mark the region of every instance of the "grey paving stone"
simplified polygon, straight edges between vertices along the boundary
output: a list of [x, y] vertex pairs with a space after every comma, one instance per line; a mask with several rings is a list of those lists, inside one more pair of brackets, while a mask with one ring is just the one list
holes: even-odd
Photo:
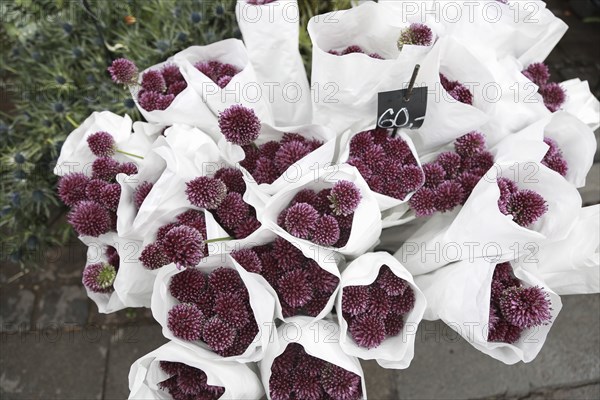
[[586, 400], [600, 399], [600, 383], [590, 385], [587, 385], [579, 387], [558, 389], [557, 390], [545, 391], [540, 393], [536, 393], [523, 397], [519, 398], [519, 400]]
[[105, 358], [108, 348], [109, 336], [107, 332], [96, 330], [64, 331], [43, 330], [34, 332], [24, 332], [12, 334], [2, 333], [0, 338], [2, 349], [0, 353], [0, 399], [41, 399], [45, 400], [56, 399], [64, 400], [69, 399], [84, 400], [101, 398], [105, 364]]
[[23, 331], [29, 330], [34, 304], [35, 296], [33, 292], [26, 289], [22, 289], [15, 285], [4, 287], [0, 290], [0, 331], [14, 331], [18, 330]]
[[363, 361], [361, 363], [364, 372], [368, 397], [371, 400], [397, 399], [396, 386], [394, 382], [399, 372], [394, 370], [381, 368], [375, 361]]
[[129, 394], [128, 383], [128, 376], [130, 368], [134, 361], [153, 350], [159, 347], [167, 341], [162, 334], [160, 325], [157, 322], [152, 325], [126, 327], [115, 330], [111, 338], [109, 351], [106, 384], [103, 398], [107, 400], [119, 400], [127, 398]]
[[88, 299], [83, 285], [79, 285], [63, 286], [59, 286], [51, 288], [43, 292], [39, 301], [35, 324], [37, 329], [49, 326], [60, 326], [75, 324], [82, 327], [86, 324], [88, 315]]
[[580, 193], [582, 197], [583, 203], [586, 206], [600, 203], [600, 164], [596, 162], [592, 167], [586, 178], [586, 183], [585, 187], [579, 189]]
[[409, 368], [395, 373], [396, 391], [401, 399], [463, 399], [484, 398], [492, 396], [509, 396], [526, 395], [538, 389], [550, 387], [571, 386], [581, 383], [587, 383], [600, 379], [600, 295], [562, 297], [564, 306], [555, 323], [542, 350], [536, 359], [531, 363], [508, 366], [481, 353], [455, 334], [442, 322], [426, 322], [418, 329], [415, 351], [415, 358]]

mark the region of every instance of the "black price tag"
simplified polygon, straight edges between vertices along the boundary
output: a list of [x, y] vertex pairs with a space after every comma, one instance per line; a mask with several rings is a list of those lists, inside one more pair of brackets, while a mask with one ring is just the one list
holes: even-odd
[[407, 96], [410, 89], [404, 89], [378, 93], [378, 111], [377, 126], [381, 128], [391, 129], [395, 128], [416, 129], [421, 127], [425, 118], [427, 106], [427, 87], [419, 87], [417, 88], [412, 88], [412, 92]]

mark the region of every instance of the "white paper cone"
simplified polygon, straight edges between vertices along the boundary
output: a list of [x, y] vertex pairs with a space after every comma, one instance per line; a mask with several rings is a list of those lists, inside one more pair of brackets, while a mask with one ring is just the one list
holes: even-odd
[[160, 361], [176, 362], [183, 363], [189, 366], [200, 369], [207, 375], [207, 384], [214, 386], [222, 386], [225, 390], [220, 399], [228, 399], [232, 400], [243, 399], [257, 399], [264, 395], [264, 391], [257, 375], [248, 366], [238, 363], [204, 359], [191, 352], [186, 348], [173, 342], [169, 342], [148, 354], [143, 356], [134, 362], [129, 372], [129, 386], [130, 392], [129, 399], [133, 400], [150, 399], [170, 399], [168, 392], [160, 390], [158, 384], [170, 377], [160, 368]]
[[[392, 256], [384, 251], [376, 253], [366, 253], [351, 262], [342, 273], [341, 287], [337, 297], [336, 306], [338, 320], [341, 330], [340, 345], [345, 353], [366, 360], [375, 359], [379, 365], [385, 368], [401, 369], [408, 368], [414, 356], [414, 345], [416, 332], [426, 307], [426, 298], [416, 285], [410, 273]], [[378, 276], [380, 270], [383, 265], [387, 265], [394, 274], [409, 283], [415, 294], [415, 306], [404, 318], [404, 327], [399, 335], [392, 337], [387, 337], [377, 348], [369, 349], [357, 345], [348, 332], [348, 325], [341, 312], [343, 291], [346, 286], [366, 286], [372, 284]]]
[[216, 268], [223, 267], [234, 269], [238, 272], [248, 291], [250, 304], [255, 316], [259, 331], [254, 341], [250, 345], [245, 352], [237, 356], [225, 357], [220, 356], [211, 350], [204, 342], [198, 341], [193, 342], [180, 339], [175, 337], [167, 326], [168, 311], [179, 302], [169, 294], [169, 283], [171, 278], [182, 271], [173, 264], [163, 267], [159, 271], [154, 287], [151, 306], [153, 315], [163, 328], [163, 336], [183, 346], [200, 357], [211, 360], [235, 361], [241, 363], [254, 362], [262, 360], [272, 335], [275, 301], [271, 294], [255, 279], [254, 275], [241, 268], [229, 255], [218, 255], [205, 258], [195, 267], [205, 273], [209, 273]]
[[312, 112], [311, 93], [305, 69], [299, 50], [299, 10], [297, 0], [281, 0], [262, 5], [252, 5], [243, 0], [238, 0], [236, 7], [236, 15], [239, 27], [244, 39], [250, 61], [263, 88], [263, 95], [267, 97], [272, 109], [275, 124], [279, 126], [301, 125], [310, 123], [312, 119]]
[[288, 344], [295, 343], [302, 345], [307, 354], [316, 357], [361, 376], [363, 399], [367, 399], [364, 374], [357, 358], [345, 354], [339, 344], [340, 336], [340, 328], [335, 322], [327, 320], [312, 321], [309, 317], [295, 317], [290, 319], [288, 323], [281, 325], [277, 330], [277, 340], [268, 347], [263, 359], [259, 364], [261, 379], [268, 399], [271, 399], [269, 387], [269, 382], [271, 375], [271, 367], [275, 359], [284, 352]]
[[[376, 244], [382, 230], [381, 217], [377, 202], [365, 181], [360, 175], [356, 168], [346, 165], [341, 165], [319, 170], [303, 176], [295, 182], [290, 182], [285, 189], [274, 195], [265, 206], [263, 210], [257, 210], [257, 218], [266, 226], [288, 241], [294, 241], [305, 251], [315, 251], [314, 249], [328, 253], [338, 252], [349, 257], [355, 257], [363, 253]], [[312, 189], [316, 191], [327, 188], [331, 188], [338, 180], [347, 180], [354, 183], [359, 189], [362, 197], [361, 201], [354, 214], [350, 237], [346, 245], [341, 248], [323, 247], [306, 240], [294, 237], [277, 224], [277, 219], [282, 210], [288, 207], [295, 194], [304, 189]]]
[[561, 109], [572, 114], [589, 126], [592, 131], [594, 131], [600, 127], [600, 103], [596, 97], [591, 93], [588, 82], [577, 78], [565, 81], [560, 84], [567, 94], [567, 98]]
[[514, 364], [520, 361], [529, 362], [535, 358], [541, 349], [548, 333], [562, 307], [560, 297], [555, 293], [538, 277], [532, 273], [519, 267], [519, 263], [513, 262], [515, 276], [522, 281], [525, 287], [540, 286], [550, 297], [552, 318], [549, 324], [528, 329], [523, 332], [519, 341], [514, 344], [487, 341], [488, 334], [492, 275], [496, 265], [481, 258], [456, 262], [432, 273], [414, 278], [416, 283], [422, 290], [427, 300], [427, 309], [424, 318], [428, 320], [440, 319], [478, 350], [507, 364]]

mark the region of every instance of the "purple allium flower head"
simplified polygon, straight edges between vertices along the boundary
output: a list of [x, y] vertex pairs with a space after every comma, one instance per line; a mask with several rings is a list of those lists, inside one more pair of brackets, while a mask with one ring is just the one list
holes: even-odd
[[304, 189], [296, 193], [290, 204], [292, 205], [298, 203], [306, 203], [313, 206], [314, 207], [316, 203], [317, 199], [317, 194], [314, 190], [310, 189]]
[[294, 374], [296, 378], [293, 382], [293, 391], [299, 399], [312, 400], [319, 400], [323, 398], [324, 394], [323, 389], [321, 385], [319, 377], [311, 375], [298, 372], [299, 373]]
[[348, 215], [354, 212], [360, 203], [362, 196], [358, 187], [352, 182], [344, 180], [337, 181], [331, 190], [329, 197], [334, 215]]
[[566, 160], [562, 156], [562, 154], [557, 154], [550, 156], [547, 154], [541, 162], [542, 164], [563, 176], [566, 176], [568, 169], [568, 165]]
[[367, 312], [379, 315], [383, 318], [389, 313], [391, 309], [391, 305], [390, 300], [392, 297], [388, 296], [386, 292], [382, 289], [372, 284], [369, 291], [369, 299], [367, 307]]
[[196, 305], [192, 304], [178, 304], [169, 310], [167, 324], [168, 328], [173, 334], [176, 337], [184, 340], [191, 341], [199, 340], [202, 336], [203, 327], [206, 323], [206, 319], [204, 315]]
[[285, 270], [289, 270], [299, 268], [304, 261], [304, 257], [301, 251], [293, 245], [293, 244], [282, 238], [278, 237], [275, 241], [273, 245], [272, 255], [277, 261], [279, 267]]
[[296, 203], [287, 209], [285, 221], [285, 229], [294, 236], [305, 239], [308, 239], [314, 230], [316, 221], [319, 217], [319, 214], [314, 207], [305, 203]]
[[351, 157], [360, 157], [369, 149], [374, 146], [374, 142], [372, 134], [372, 131], [364, 131], [357, 134], [351, 139], [350, 144], [350, 149], [349, 149]]
[[116, 277], [116, 271], [114, 266], [106, 263], [94, 263], [86, 266], [83, 272], [82, 282], [85, 287], [91, 291], [97, 293], [109, 293], [114, 291], [113, 284]]
[[292, 381], [288, 375], [272, 374], [269, 380], [269, 385], [270, 395], [271, 399], [276, 400], [288, 400], [292, 399], [293, 387]]
[[280, 277], [277, 283], [278, 289], [278, 293], [283, 300], [291, 307], [300, 307], [309, 302], [312, 298], [313, 293], [312, 288], [307, 279], [308, 277], [304, 271], [298, 269], [287, 272]]
[[248, 306], [247, 303], [238, 293], [220, 293], [215, 296], [214, 310], [217, 316], [223, 321], [235, 328], [241, 328], [247, 324], [250, 320], [250, 315], [247, 310]]
[[408, 286], [407, 282], [393, 273], [389, 267], [384, 265], [380, 270], [379, 275], [376, 280], [376, 284], [386, 292], [390, 296], [395, 296], [402, 295]]
[[207, 321], [202, 332], [203, 339], [212, 350], [217, 351], [222, 351], [233, 345], [236, 335], [236, 331], [226, 323], [216, 316]]
[[218, 207], [216, 211], [219, 221], [226, 229], [233, 230], [239, 225], [245, 222], [250, 211], [249, 205], [243, 201], [242, 196], [236, 192], [230, 192], [225, 197]]
[[159, 364], [160, 368], [167, 374], [171, 376], [176, 375], [178, 374], [180, 369], [184, 364], [178, 362], [160, 361]]
[[191, 209], [179, 214], [176, 218], [177, 222], [183, 225], [189, 226], [196, 229], [206, 238], [206, 223], [204, 213], [201, 211]]
[[235, 192], [239, 193], [243, 195], [246, 190], [246, 185], [242, 173], [239, 169], [235, 168], [231, 168], [221, 168], [215, 173], [214, 178], [221, 180], [226, 186], [229, 192]]
[[217, 82], [217, 84], [220, 88], [224, 88], [229, 84], [233, 77], [228, 75], [226, 75], [221, 77], [220, 77]]
[[433, 34], [430, 28], [424, 24], [418, 23], [412, 23], [409, 27], [402, 30], [400, 37], [398, 40], [398, 44], [400, 48], [404, 45], [409, 45], [428, 46], [432, 44], [433, 40]]
[[550, 77], [549, 67], [544, 64], [545, 63], [539, 63], [533, 63], [528, 66], [522, 73], [524, 75], [530, 80], [534, 83], [540, 87], [546, 85]]
[[198, 230], [187, 226], [178, 226], [171, 229], [165, 236], [161, 244], [165, 255], [173, 262], [179, 266], [188, 267], [194, 266], [199, 263], [201, 259], [205, 256], [204, 251], [204, 239]]
[[314, 228], [312, 236], [312, 241], [318, 245], [327, 246], [331, 246], [335, 244], [339, 239], [340, 235], [340, 231], [338, 222], [334, 216], [328, 215], [322, 215], [315, 223]]
[[353, 316], [359, 315], [367, 311], [368, 304], [369, 300], [369, 288], [366, 286], [348, 286], [343, 288], [342, 301], [342, 309], [343, 313]]
[[361, 158], [357, 157], [351, 157], [347, 162], [349, 165], [354, 166], [365, 180], [369, 180], [373, 175], [373, 171], [371, 169]]
[[183, 81], [179, 81], [174, 83], [169, 86], [168, 87], [166, 94], [175, 96], [175, 97], [182, 92], [187, 88], [187, 82]]
[[446, 173], [446, 179], [452, 179], [456, 178], [461, 168], [461, 157], [457, 154], [453, 152], [444, 152], [439, 154], [436, 162], [443, 168]]
[[144, 72], [142, 76], [142, 80], [141, 85], [144, 90], [153, 92], [164, 93], [166, 90], [166, 83], [164, 78], [161, 72], [157, 70], [149, 70], [151, 71]]
[[211, 286], [207, 284], [207, 287], [202, 291], [196, 293], [197, 300], [194, 304], [200, 309], [207, 319], [215, 315], [214, 308], [215, 297], [215, 292]]
[[120, 58], [113, 61], [110, 67], [108, 67], [108, 71], [110, 74], [113, 81], [119, 84], [123, 84], [127, 85], [135, 83], [137, 79], [138, 75], [138, 69], [134, 62], [130, 60], [124, 58]]
[[351, 45], [349, 46], [341, 52], [341, 55], [344, 55], [356, 53], [364, 53], [363, 49], [360, 46], [356, 45]]
[[378, 347], [383, 341], [386, 335], [385, 330], [384, 317], [376, 314], [364, 313], [353, 319], [349, 326], [349, 330], [352, 337], [359, 346], [369, 349]]
[[365, 150], [365, 151], [361, 156], [362, 161], [368, 166], [372, 169], [376, 169], [378, 165], [386, 160], [386, 155], [382, 145], [377, 144]]
[[401, 168], [399, 174], [399, 178], [400, 188], [403, 193], [407, 194], [414, 191], [423, 186], [425, 177], [423, 172], [421, 168], [416, 165], [406, 165]]
[[137, 209], [139, 209], [146, 198], [152, 189], [153, 187], [153, 183], [146, 181], [143, 182], [137, 186], [134, 192], [133, 197], [134, 204]]
[[402, 330], [404, 326], [404, 320], [403, 315], [392, 312], [386, 316], [384, 321], [385, 327], [385, 334], [388, 336], [397, 336]]
[[125, 162], [127, 163], [122, 163], [120, 164], [118, 169], [118, 173], [122, 173], [128, 175], [134, 175], [138, 173], [138, 169], [136, 164], [132, 162]]
[[140, 106], [145, 110], [150, 112], [157, 110], [166, 110], [170, 106], [173, 101], [175, 97], [173, 94], [162, 94], [157, 92], [151, 91], [143, 91], [139, 94], [138, 101]]
[[107, 157], [98, 157], [92, 164], [92, 178], [106, 181], [110, 181], [114, 180], [116, 176], [119, 171], [119, 163], [115, 160], [111, 158]]
[[292, 141], [282, 145], [277, 152], [274, 160], [275, 164], [278, 169], [279, 173], [283, 173], [292, 165], [310, 153], [310, 148], [305, 144], [301, 142], [296, 141]]
[[399, 137], [393, 138], [389, 137], [388, 141], [383, 145], [386, 155], [395, 161], [400, 162], [404, 164], [408, 163], [412, 164], [416, 164], [416, 161], [408, 144], [405, 140]]
[[110, 211], [116, 211], [118, 207], [121, 193], [121, 187], [117, 182], [112, 184], [108, 184], [103, 187], [100, 192], [99, 197], [100, 203]]
[[113, 137], [108, 132], [100, 131], [91, 135], [87, 137], [87, 142], [90, 149], [93, 154], [98, 157], [103, 157], [112, 156], [115, 152], [115, 142]]
[[175, 223], [169, 223], [160, 227], [159, 227], [156, 233], [156, 241], [157, 243], [161, 243], [168, 232], [173, 228], [177, 226], [179, 226], [179, 224]]
[[120, 257], [118, 252], [117, 249], [112, 246], [107, 246], [105, 251], [105, 255], [109, 264], [113, 266], [118, 270], [118, 269], [120, 265]]
[[434, 189], [438, 186], [445, 181], [446, 172], [442, 166], [436, 162], [423, 165], [423, 171], [425, 175], [425, 179], [424, 186], [428, 188]]
[[168, 64], [162, 67], [161, 73], [167, 85], [169, 86], [179, 82], [184, 81], [184, 78], [179, 69], [180, 68], [173, 64]]
[[473, 173], [467, 172], [462, 172], [457, 179], [457, 181], [460, 185], [463, 191], [464, 195], [463, 199], [461, 204], [464, 204], [467, 200], [475, 187], [477, 185], [481, 178]]
[[522, 226], [527, 227], [539, 220], [548, 210], [547, 204], [543, 197], [537, 193], [531, 190], [520, 190], [511, 196], [507, 204], [506, 209], [508, 213], [513, 216], [513, 221]]
[[225, 198], [227, 194], [227, 187], [221, 180], [205, 176], [200, 176], [186, 183], [186, 194], [191, 204], [200, 208], [205, 208], [209, 210], [213, 210], [217, 208]]
[[262, 270], [262, 264], [261, 260], [257, 254], [251, 249], [242, 249], [234, 251], [231, 255], [243, 268], [249, 272], [260, 274]]
[[260, 157], [256, 162], [256, 167], [252, 174], [257, 184], [270, 184], [274, 182], [280, 175], [276, 166], [274, 160], [266, 157]]
[[436, 210], [436, 193], [431, 189], [426, 187], [422, 187], [413, 195], [409, 201], [410, 207], [414, 210], [417, 217], [429, 216], [433, 214]]
[[493, 154], [488, 151], [484, 150], [462, 160], [462, 166], [465, 171], [470, 172], [478, 176], [483, 177], [490, 169], [494, 164], [494, 158]]
[[469, 89], [465, 85], [459, 84], [448, 92], [454, 99], [460, 102], [465, 104], [472, 105], [473, 103], [473, 95]]
[[441, 212], [445, 212], [453, 210], [456, 207], [461, 204], [464, 198], [464, 192], [462, 186], [458, 182], [454, 181], [446, 181], [439, 185], [435, 190], [435, 207], [437, 211]]
[[169, 283], [169, 291], [171, 295], [181, 303], [196, 303], [200, 302], [200, 294], [206, 290], [207, 278], [203, 272], [195, 268], [188, 268], [175, 275], [174, 274]]
[[470, 157], [477, 153], [485, 150], [485, 139], [484, 135], [476, 131], [474, 131], [469, 133], [462, 136], [455, 140], [454, 145], [456, 152], [462, 157]]
[[413, 309], [416, 300], [415, 296], [414, 291], [409, 285], [406, 289], [402, 295], [390, 297], [389, 296], [391, 312], [399, 314], [405, 314], [409, 312]]
[[75, 205], [68, 215], [68, 221], [73, 227], [79, 235], [97, 237], [109, 231], [111, 227], [111, 218], [109, 211], [96, 202], [84, 200]]
[[319, 264], [313, 260], [308, 259], [307, 263], [305, 268], [309, 275], [309, 280], [313, 286], [314, 290], [320, 293], [325, 294], [329, 297], [333, 293], [337, 287], [339, 283], [339, 278], [319, 266]]
[[207, 378], [206, 374], [202, 371], [198, 369], [184, 365], [180, 370], [177, 376], [177, 384], [178, 388], [183, 394], [188, 395], [194, 395], [203, 393], [206, 389], [206, 384]]
[[209, 285], [214, 289], [216, 293], [231, 292], [237, 292], [241, 290], [246, 290], [242, 280], [239, 274], [235, 269], [223, 267], [221, 267], [212, 271], [209, 275]]
[[239, 105], [233, 105], [228, 108], [219, 115], [219, 127], [226, 140], [230, 142], [241, 146], [250, 144], [259, 137], [261, 126], [261, 122], [252, 109]]
[[70, 173], [60, 178], [58, 185], [58, 193], [61, 201], [68, 206], [74, 206], [78, 203], [87, 199], [86, 189], [90, 181], [88, 177], [82, 173]]
[[305, 137], [301, 135], [298, 133], [290, 132], [286, 132], [288, 133], [284, 133], [282, 138], [280, 141], [280, 145], [285, 144], [291, 142], [299, 142], [303, 143], [306, 141]]
[[87, 184], [85, 190], [85, 194], [88, 200], [92, 200], [100, 203], [100, 194], [105, 186], [109, 184], [109, 183], [103, 180], [97, 179], [90, 179]]
[[509, 213], [507, 208], [510, 199], [512, 195], [518, 191], [518, 188], [515, 182], [511, 180], [506, 178], [501, 177], [497, 179], [497, 183], [500, 191], [500, 197], [499, 195], [498, 205], [501, 212], [506, 215]]
[[261, 153], [258, 148], [252, 145], [246, 145], [241, 147], [244, 151], [245, 157], [239, 164], [253, 174], [255, 171], [257, 162], [261, 157]]
[[524, 329], [548, 323], [551, 319], [551, 308], [549, 296], [541, 287], [511, 287], [504, 291], [499, 301], [500, 309], [504, 318], [511, 324]]
[[144, 248], [139, 258], [140, 261], [145, 268], [152, 270], [157, 269], [165, 265], [169, 264], [169, 260], [163, 252], [162, 248], [158, 245], [154, 243], [151, 243]]
[[234, 237], [237, 239], [244, 239], [252, 234], [262, 226], [255, 216], [248, 216], [246, 220], [237, 226], [234, 231]]
[[314, 205], [315, 209], [321, 214], [328, 214], [332, 212], [331, 205], [329, 198], [331, 194], [331, 189], [321, 189], [317, 194], [317, 198]]
[[361, 377], [358, 375], [333, 364], [329, 364], [322, 370], [321, 377], [321, 382], [326, 393], [334, 399], [339, 400], [359, 400], [362, 396]]
[[548, 157], [548, 155], [552, 156], [558, 153], [562, 153], [557, 142], [553, 139], [545, 136], [543, 142], [549, 146], [549, 150], [546, 154]]
[[260, 146], [259, 149], [260, 152], [262, 157], [274, 158], [278, 150], [280, 149], [281, 145], [279, 142], [275, 141], [268, 141]]
[[566, 100], [566, 93], [564, 89], [557, 83], [549, 83], [540, 88], [539, 92], [542, 96], [544, 101], [545, 106], [552, 112], [556, 112], [562, 107]]

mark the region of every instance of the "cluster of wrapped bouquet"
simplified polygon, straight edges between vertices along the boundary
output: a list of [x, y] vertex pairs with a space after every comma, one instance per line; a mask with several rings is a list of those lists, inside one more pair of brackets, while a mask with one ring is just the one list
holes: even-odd
[[[543, 62], [567, 28], [538, 1], [534, 18], [516, 1], [481, 0], [479, 5], [454, 3], [462, 18], [445, 19], [445, 1], [423, 4], [400, 1], [365, 2], [352, 9], [314, 17], [307, 26], [314, 46], [310, 87], [298, 48], [298, 8], [295, 1], [238, 1], [237, 16], [244, 41], [232, 39], [187, 49], [144, 71], [128, 58], [118, 58], [107, 69], [114, 82], [129, 89], [145, 122], [96, 111], [67, 137], [56, 168], [60, 198], [71, 208], [68, 219], [89, 249], [82, 281], [90, 297], [105, 314], [129, 307], [149, 307], [169, 343], [134, 362], [129, 376], [130, 398], [217, 399], [319, 399], [356, 400], [368, 397], [359, 359], [376, 361], [384, 368], [407, 369], [413, 357], [419, 321], [442, 319], [475, 348], [504, 363], [529, 362], [537, 356], [561, 308], [560, 295], [599, 292], [599, 206], [583, 208], [577, 188], [583, 187], [597, 147], [593, 132], [598, 126], [599, 104], [583, 81], [554, 82]], [[393, 118], [382, 124], [381, 98], [400, 90]], [[485, 11], [493, 6], [498, 12], [493, 22]], [[417, 122], [408, 110], [422, 110]]]

